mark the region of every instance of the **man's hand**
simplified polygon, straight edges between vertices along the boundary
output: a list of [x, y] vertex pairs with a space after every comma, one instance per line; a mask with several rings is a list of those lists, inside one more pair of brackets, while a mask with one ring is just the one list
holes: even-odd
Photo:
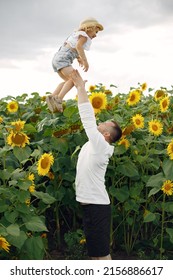
[[82, 79], [81, 75], [79, 74], [78, 70], [73, 70], [71, 74], [70, 73], [70, 78], [71, 78], [73, 82], [76, 87], [77, 88], [81, 88], [85, 89], [85, 84], [87, 81]]
[[85, 91], [85, 86], [86, 80], [83, 80], [78, 71], [79, 70], [73, 70], [70, 76], [70, 77], [77, 89], [78, 93], [78, 102], [79, 104], [87, 102], [89, 102], [88, 100], [88, 96], [86, 90]]

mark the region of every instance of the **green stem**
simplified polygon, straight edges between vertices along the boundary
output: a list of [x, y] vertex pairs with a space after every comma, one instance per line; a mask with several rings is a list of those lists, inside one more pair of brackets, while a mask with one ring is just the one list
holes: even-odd
[[161, 227], [161, 233], [160, 248], [160, 259], [162, 259], [163, 254], [164, 250], [163, 245], [164, 228], [165, 211], [165, 207], [164, 209], [165, 203], [165, 193], [163, 196], [162, 210], [162, 214]]
[[55, 207], [55, 216], [56, 230], [57, 245], [58, 248], [60, 248], [61, 241], [60, 236], [60, 229], [59, 214], [59, 206], [58, 202], [56, 202]]

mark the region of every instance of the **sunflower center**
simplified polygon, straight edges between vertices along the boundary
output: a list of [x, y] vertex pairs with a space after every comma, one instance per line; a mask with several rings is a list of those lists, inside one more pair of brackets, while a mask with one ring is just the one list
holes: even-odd
[[101, 98], [97, 97], [95, 97], [94, 99], [93, 97], [92, 103], [93, 107], [97, 109], [99, 109], [103, 104], [103, 100]]
[[153, 131], [157, 131], [158, 130], [158, 126], [155, 124], [153, 124], [152, 127]]
[[131, 102], [135, 100], [136, 97], [133, 93], [130, 98], [130, 100]]
[[156, 95], [157, 95], [157, 98], [160, 98], [164, 96], [164, 92], [161, 90], [159, 90]]
[[164, 189], [168, 191], [172, 189], [171, 188], [170, 184], [166, 184], [164, 188], [166, 188]]
[[167, 100], [163, 101], [162, 105], [164, 109], [165, 108], [167, 107], [167, 101], [165, 101]]
[[41, 163], [41, 167], [44, 169], [48, 169], [47, 168], [49, 164], [49, 159], [47, 158], [43, 158], [45, 159], [42, 159]]
[[21, 145], [21, 144], [25, 143], [25, 136], [21, 134], [16, 134], [12, 136], [12, 142], [17, 145]]
[[138, 119], [136, 119], [136, 124], [139, 125], [141, 124], [141, 121]]

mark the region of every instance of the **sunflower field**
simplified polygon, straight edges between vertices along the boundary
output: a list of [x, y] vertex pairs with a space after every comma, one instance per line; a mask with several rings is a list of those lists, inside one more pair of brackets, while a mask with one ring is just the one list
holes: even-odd
[[[16, 97], [8, 96], [0, 100], [0, 259], [52, 259], [52, 252], [63, 252], [63, 257], [76, 259], [85, 258], [85, 239], [82, 229], [81, 208], [75, 200], [75, 177], [78, 154], [82, 146], [87, 140], [78, 114], [77, 99], [66, 100], [63, 105], [64, 113], [57, 112], [53, 114], [48, 110], [45, 100], [48, 93], [42, 97], [35, 91], [32, 95], [24, 94]], [[97, 121], [116, 120], [123, 129], [123, 136], [115, 145], [114, 153], [110, 160], [106, 175], [106, 185], [111, 201], [112, 210], [111, 233], [111, 245], [112, 253], [123, 252], [128, 256], [135, 255], [139, 259], [173, 259], [173, 103], [173, 89], [162, 88], [158, 89], [147, 88], [147, 84], [145, 83], [130, 89], [128, 93], [111, 93], [116, 87], [112, 84], [108, 90], [101, 84], [90, 86], [88, 91], [89, 99], [94, 109]]]

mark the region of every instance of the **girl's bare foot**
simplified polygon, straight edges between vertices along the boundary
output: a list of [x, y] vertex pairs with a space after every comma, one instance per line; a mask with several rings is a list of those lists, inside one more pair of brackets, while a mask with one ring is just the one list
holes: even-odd
[[54, 101], [54, 97], [50, 95], [46, 97], [46, 100], [49, 110], [53, 113], [57, 111], [56, 106]]
[[54, 103], [56, 107], [57, 111], [62, 112], [63, 112], [62, 100], [57, 97], [54, 96], [53, 101], [54, 99]]

